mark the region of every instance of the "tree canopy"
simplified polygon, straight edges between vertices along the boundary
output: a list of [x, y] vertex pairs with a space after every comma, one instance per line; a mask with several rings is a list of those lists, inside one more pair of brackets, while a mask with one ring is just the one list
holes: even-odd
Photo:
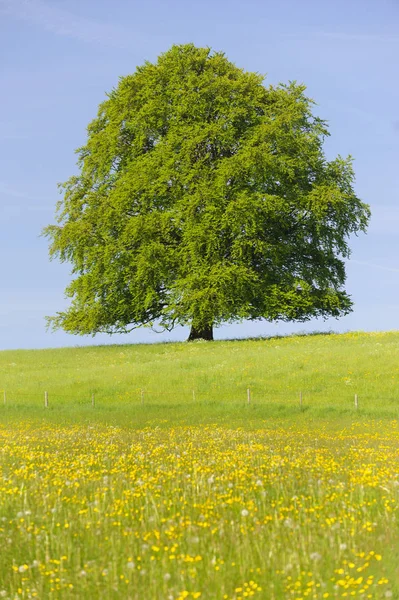
[[122, 79], [99, 107], [98, 115], [88, 126], [86, 144], [77, 151], [79, 172], [62, 185], [63, 199], [58, 203], [57, 222], [43, 230], [50, 241], [50, 256], [72, 264], [72, 279], [65, 292], [71, 300], [69, 308], [49, 319], [52, 326], [72, 333], [86, 334], [126, 332], [137, 326], [157, 323], [169, 330], [178, 324], [191, 325], [191, 338], [212, 338], [212, 326], [243, 319], [289, 320], [304, 321], [314, 317], [338, 317], [351, 311], [352, 301], [343, 288], [346, 276], [344, 260], [350, 255], [349, 235], [366, 230], [370, 209], [355, 196], [352, 157], [327, 160], [322, 147], [328, 132], [326, 123], [312, 113], [314, 102], [305, 95], [305, 86], [293, 83], [265, 87], [263, 75], [238, 68], [222, 53], [190, 44], [173, 47], [154, 63], [147, 62]]

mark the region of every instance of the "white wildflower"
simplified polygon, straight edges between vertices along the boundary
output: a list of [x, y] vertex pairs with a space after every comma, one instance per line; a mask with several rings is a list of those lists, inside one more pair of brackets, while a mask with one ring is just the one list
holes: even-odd
[[320, 554], [318, 552], [314, 552], [310, 554], [310, 559], [313, 561], [318, 561], [322, 558]]
[[288, 528], [292, 528], [293, 527], [293, 523], [292, 519], [288, 518], [286, 519], [285, 519], [283, 523], [284, 523], [284, 526]]

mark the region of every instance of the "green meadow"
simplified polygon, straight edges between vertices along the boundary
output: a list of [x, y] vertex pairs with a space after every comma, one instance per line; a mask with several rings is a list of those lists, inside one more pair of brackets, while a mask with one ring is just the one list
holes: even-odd
[[[49, 404], [47, 411], [48, 418], [76, 419], [80, 418], [122, 420], [138, 425], [168, 422], [172, 424], [235, 420], [247, 423], [267, 416], [300, 418], [300, 413], [315, 417], [352, 415], [382, 417], [397, 417], [399, 413], [399, 332], [359, 333], [345, 334], [321, 334], [248, 340], [140, 345], [98, 346], [42, 350], [5, 351], [0, 353], [0, 389], [6, 392], [6, 405], [0, 395], [0, 419], [23, 414], [43, 416], [44, 392], [48, 392]], [[354, 394], [358, 394], [358, 411], [355, 411]], [[248, 388], [250, 392], [250, 401], [248, 405]]]
[[[47, 350], [5, 351], [0, 353], [1, 389], [5, 390], [5, 402], [0, 402], [0, 598], [7, 600], [247, 600], [333, 600], [354, 598], [381, 600], [399, 598], [399, 396], [399, 332], [315, 335], [235, 341], [84, 347]], [[45, 409], [43, 393], [48, 392], [49, 406]]]

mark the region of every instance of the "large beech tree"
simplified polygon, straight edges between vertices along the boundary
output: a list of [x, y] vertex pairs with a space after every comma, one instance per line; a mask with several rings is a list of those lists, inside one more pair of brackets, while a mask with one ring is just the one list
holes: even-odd
[[62, 185], [63, 199], [58, 203], [57, 222], [44, 230], [50, 241], [50, 255], [72, 264], [72, 279], [65, 293], [71, 299], [70, 308], [49, 319], [53, 327], [80, 334], [127, 332], [137, 326], [156, 323], [169, 330], [178, 324], [191, 326], [190, 339], [213, 339], [213, 326], [242, 319], [291, 320], [304, 321], [313, 317], [342, 316], [351, 310], [352, 302], [343, 288], [345, 281], [344, 259], [350, 255], [349, 236], [368, 227], [369, 208], [356, 197], [351, 158], [326, 161], [322, 145], [328, 133], [326, 123], [312, 114], [313, 102], [305, 94], [305, 87], [294, 83], [266, 87], [262, 75], [242, 70], [227, 60], [225, 54], [190, 45], [174, 46], [154, 63], [147, 62], [131, 75], [120, 78], [119, 83], [100, 106], [97, 117], [89, 124], [86, 144], [77, 151], [79, 172]]

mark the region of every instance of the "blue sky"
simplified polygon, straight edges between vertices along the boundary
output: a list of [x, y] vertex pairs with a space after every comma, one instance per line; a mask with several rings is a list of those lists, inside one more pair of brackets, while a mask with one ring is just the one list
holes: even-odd
[[354, 155], [358, 195], [371, 206], [373, 216], [368, 234], [352, 240], [352, 256], [348, 266], [347, 289], [355, 301], [354, 313], [340, 320], [312, 321], [306, 324], [246, 323], [221, 327], [216, 332], [216, 338], [332, 329], [336, 331], [399, 329], [399, 149], [399, 85], [397, 66], [399, 50], [399, 5], [397, 0], [336, 0], [327, 3], [319, 0], [246, 0], [203, 0], [195, 2], [175, 0], [0, 0], [0, 233], [0, 349], [69, 346], [97, 343], [146, 342], [187, 338], [187, 330], [182, 327], [163, 337], [145, 328], [124, 336], [75, 337], [62, 332], [46, 333], [44, 317], [65, 307], [64, 290], [69, 278], [69, 266], [48, 260], [47, 241], [38, 236], [43, 226], [54, 221], [54, 207], [58, 197], [57, 182], [63, 181], [76, 171], [74, 150], [85, 141], [85, 129], [107, 92], [117, 84], [119, 76], [133, 72], [145, 59], [153, 60], [173, 44], [191, 42], [226, 52], [228, 58], [244, 69], [267, 74], [267, 83], [294, 81], [306, 83], [309, 95], [316, 100], [318, 114], [329, 121], [331, 135], [326, 144], [327, 157]]

